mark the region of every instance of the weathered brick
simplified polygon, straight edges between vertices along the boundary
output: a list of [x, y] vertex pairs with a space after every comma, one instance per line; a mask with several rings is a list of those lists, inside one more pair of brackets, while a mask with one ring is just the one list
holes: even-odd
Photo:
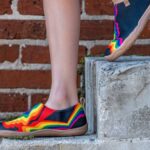
[[27, 99], [29, 97], [25, 94], [19, 95], [21, 94], [8, 94], [0, 93], [0, 112], [20, 112], [27, 111], [28, 107], [28, 103]]
[[85, 7], [86, 13], [90, 15], [112, 15], [113, 13], [113, 5], [112, 0], [106, 0], [108, 1], [104, 0], [86, 0], [85, 3], [86, 4]]
[[91, 49], [90, 55], [91, 54], [93, 56], [102, 56], [100, 55], [104, 54], [105, 50], [107, 46], [100, 45], [96, 45], [92, 48]]
[[86, 21], [82, 21], [81, 24], [81, 34], [80, 39], [85, 40], [97, 40], [95, 39], [99, 40], [110, 39], [113, 37], [113, 22], [111, 21], [96, 21], [92, 20], [94, 21], [84, 20]]
[[127, 51], [125, 55], [141, 55], [150, 56], [150, 45], [135, 45], [133, 46]]
[[44, 70], [22, 70], [24, 71], [18, 70], [0, 70], [0, 88], [33, 88], [37, 89], [38, 88], [48, 89], [50, 88], [51, 80], [51, 74], [49, 70], [48, 71]]
[[46, 30], [45, 29], [45, 22], [41, 20], [42, 21], [38, 20], [26, 20], [28, 21], [24, 20], [0, 20], [0, 38], [3, 39], [27, 39], [25, 38], [32, 39], [45, 39]]
[[12, 14], [11, 5], [12, 4], [12, 0], [0, 0], [0, 15], [7, 14]]
[[41, 0], [19, 0], [18, 5], [18, 12], [19, 10], [20, 14], [29, 15], [44, 15], [43, 8], [43, 1]]
[[27, 47], [23, 48], [22, 55], [22, 62], [25, 63], [45, 63], [49, 64], [50, 62], [50, 57], [49, 48], [44, 46], [25, 46]]
[[8, 61], [13, 62], [18, 58], [19, 54], [19, 46], [17, 45], [10, 46], [6, 45], [0, 45], [0, 61], [1, 63], [5, 61]]

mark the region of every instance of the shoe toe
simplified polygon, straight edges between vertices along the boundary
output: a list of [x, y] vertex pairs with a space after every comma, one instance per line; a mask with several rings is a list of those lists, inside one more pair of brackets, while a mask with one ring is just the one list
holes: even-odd
[[3, 126], [3, 122], [0, 122], [0, 131], [9, 130], [13, 131], [17, 131], [18, 129], [16, 127], [12, 128], [6, 128]]
[[109, 48], [106, 48], [105, 52], [105, 56], [107, 56], [111, 54], [111, 52]]

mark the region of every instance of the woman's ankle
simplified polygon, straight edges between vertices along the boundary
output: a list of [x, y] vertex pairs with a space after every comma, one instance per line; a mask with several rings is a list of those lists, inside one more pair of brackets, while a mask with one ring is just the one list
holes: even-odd
[[55, 86], [54, 88], [54, 85], [52, 89], [51, 87], [51, 91], [48, 99], [45, 105], [51, 108], [56, 109], [64, 109], [74, 105], [78, 103], [78, 98], [77, 91], [76, 87], [67, 87], [63, 85], [63, 86], [58, 85], [60, 86]]
[[47, 107], [52, 108], [58, 110], [65, 109], [74, 105], [78, 103], [78, 99], [73, 99], [75, 100], [71, 99], [72, 100], [65, 98], [62, 98], [58, 99], [48, 99], [46, 103], [45, 104]]

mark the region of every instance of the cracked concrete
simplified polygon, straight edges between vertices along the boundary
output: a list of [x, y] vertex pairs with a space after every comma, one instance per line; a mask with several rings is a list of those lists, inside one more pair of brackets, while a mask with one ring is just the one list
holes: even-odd
[[150, 60], [141, 60], [137, 61], [134, 57], [130, 60], [126, 61], [126, 59], [124, 56], [124, 61], [112, 62], [113, 63], [102, 61], [97, 61], [95, 65], [96, 65], [96, 74], [97, 76], [96, 81], [97, 85], [96, 86], [98, 90], [97, 93], [97, 99], [99, 107], [98, 108], [98, 113], [99, 117], [98, 118], [99, 130], [99, 134], [102, 138], [103, 136], [112, 137], [118, 139], [123, 138], [150, 137], [150, 120], [149, 116], [150, 108], [149, 94], [150, 90]]
[[[97, 129], [98, 137], [102, 139], [109, 138], [119, 139], [126, 138], [124, 139], [133, 138], [138, 138], [136, 137], [143, 138], [150, 137], [150, 103], [149, 99], [150, 87], [150, 57], [141, 57], [143, 56], [137, 57], [134, 56], [130, 57], [122, 57], [114, 62], [108, 62], [101, 58], [94, 57], [92, 58], [86, 58], [86, 62], [88, 67], [92, 70], [92, 74], [86, 67], [86, 73], [91, 75], [96, 74], [92, 79], [93, 84], [90, 82], [91, 88], [88, 88], [86, 92], [91, 97], [87, 97], [87, 101], [90, 101], [90, 99], [96, 103], [97, 113], [95, 116], [97, 116]], [[95, 88], [95, 95], [90, 94], [90, 91], [92, 91], [92, 88]], [[95, 66], [95, 70], [91, 69]]]

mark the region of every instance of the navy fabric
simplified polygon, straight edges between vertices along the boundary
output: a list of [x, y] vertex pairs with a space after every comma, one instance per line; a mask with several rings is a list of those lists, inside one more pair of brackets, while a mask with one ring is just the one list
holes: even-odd
[[108, 47], [105, 51], [104, 55], [106, 56], [111, 54], [110, 49]]
[[75, 106], [72, 106], [72, 107], [62, 110], [58, 110], [51, 115], [46, 118], [45, 120], [51, 120], [56, 121], [67, 122], [70, 116], [75, 108]]
[[82, 126], [86, 124], [87, 122], [86, 117], [82, 117], [84, 118], [81, 118], [74, 124], [72, 128], [77, 128]]
[[128, 37], [128, 36], [134, 29], [137, 25], [140, 19], [150, 4], [150, 0], [130, 0], [130, 6], [127, 7], [123, 4], [125, 3], [121, 3], [117, 5], [118, 9], [118, 14], [116, 18], [117, 21], [119, 25], [120, 33], [120, 37], [122, 37], [124, 39]]
[[2, 123], [0, 121], [0, 130], [6, 130], [17, 131], [19, 129], [15, 128], [11, 128], [7, 129], [8, 128], [3, 127]]
[[[73, 106], [71, 107], [63, 110], [59, 110], [55, 112], [51, 115], [44, 120], [51, 120], [55, 121], [68, 122], [69, 118], [74, 110], [75, 108], [75, 106]], [[79, 127], [80, 127], [86, 124], [87, 123], [86, 116], [84, 116], [84, 117], [78, 120], [72, 128]], [[82, 108], [82, 112], [81, 110], [80, 113], [84, 114], [84, 110]]]
[[[119, 38], [120, 37], [124, 40], [126, 39], [135, 28], [137, 26], [140, 19], [143, 15], [146, 10], [149, 6], [150, 4], [150, 0], [129, 0], [130, 2], [130, 6], [125, 6], [124, 2], [120, 3], [116, 5], [118, 10], [118, 15], [116, 16], [116, 20], [119, 26], [120, 34]], [[109, 48], [108, 47], [105, 51], [105, 56], [107, 56], [111, 54], [111, 52]]]

